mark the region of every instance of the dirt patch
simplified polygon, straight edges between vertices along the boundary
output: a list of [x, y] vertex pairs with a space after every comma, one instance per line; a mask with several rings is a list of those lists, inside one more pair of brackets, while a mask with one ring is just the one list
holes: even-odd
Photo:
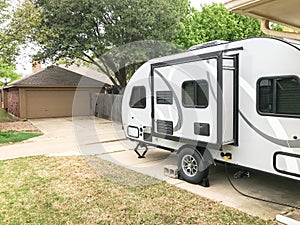
[[38, 128], [33, 125], [28, 121], [17, 121], [15, 122], [8, 122], [0, 123], [0, 130], [2, 131], [6, 131], [10, 130], [19, 131], [36, 132], [41, 132]]

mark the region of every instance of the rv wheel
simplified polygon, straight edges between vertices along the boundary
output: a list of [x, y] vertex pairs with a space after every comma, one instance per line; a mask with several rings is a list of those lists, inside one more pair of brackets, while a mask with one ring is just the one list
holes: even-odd
[[201, 153], [194, 148], [190, 147], [185, 147], [179, 152], [178, 163], [178, 169], [179, 177], [184, 180], [188, 182], [196, 184], [201, 184], [202, 180], [207, 178], [209, 170], [208, 163], [206, 163]]

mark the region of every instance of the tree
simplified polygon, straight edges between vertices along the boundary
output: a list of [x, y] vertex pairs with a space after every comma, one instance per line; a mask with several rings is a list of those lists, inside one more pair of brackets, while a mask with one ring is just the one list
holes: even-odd
[[[17, 54], [17, 47], [18, 45], [11, 38], [7, 33], [6, 26], [11, 18], [10, 17], [10, 6], [6, 0], [0, 0], [0, 76], [3, 80], [3, 82], [6, 77], [9, 81], [13, 81], [20, 78], [22, 76], [14, 72], [15, 68], [14, 61], [15, 57]], [[4, 85], [2, 81], [0, 81], [0, 85]]]
[[0, 60], [8, 62], [10, 62], [12, 61], [9, 56], [11, 55], [9, 54], [15, 51], [15, 46], [11, 45], [5, 33], [5, 27], [7, 22], [9, 18], [9, 14], [8, 9], [9, 5], [6, 0], [0, 0], [0, 50]]
[[8, 78], [10, 82], [11, 82], [20, 78], [21, 78], [21, 75], [15, 72], [15, 68], [13, 64], [7, 63], [3, 61], [0, 61], [0, 79], [1, 77], [0, 85], [3, 85], [4, 83], [4, 78]]
[[[108, 75], [111, 80], [117, 87], [121, 88], [126, 85], [126, 68], [130, 68], [130, 60], [138, 55], [145, 61], [150, 57], [158, 53], [147, 49], [139, 48], [134, 51], [132, 50], [141, 44], [140, 40], [148, 40], [151, 46], [151, 40], [158, 40], [171, 41], [180, 30], [179, 24], [183, 19], [189, 9], [189, 4], [188, 0], [126, 0], [122, 1], [114, 0], [86, 0], [82, 1], [66, 0], [26, 0], [27, 4], [23, 6], [15, 16], [15, 27], [24, 20], [23, 15], [28, 15], [28, 10], [33, 8], [42, 21], [36, 20], [32, 26], [35, 32], [29, 32], [27, 37], [31, 37], [40, 47], [39, 55], [35, 56], [40, 60], [50, 60], [54, 63], [63, 58], [68, 59], [71, 64], [77, 59], [96, 65], [102, 71]], [[139, 44], [126, 48], [123, 52], [119, 52], [117, 47], [134, 42]], [[166, 49], [170, 52], [174, 51], [174, 48], [167, 45]]]
[[202, 6], [202, 11], [198, 11], [194, 8], [181, 25], [182, 27], [182, 32], [176, 37], [174, 41], [178, 44], [186, 48], [190, 47], [197, 44], [213, 40], [221, 40], [232, 41], [246, 38], [256, 36], [261, 36], [263, 35], [260, 28], [260, 21], [256, 19], [241, 15], [229, 12], [222, 4], [215, 4], [208, 6], [206, 5]]

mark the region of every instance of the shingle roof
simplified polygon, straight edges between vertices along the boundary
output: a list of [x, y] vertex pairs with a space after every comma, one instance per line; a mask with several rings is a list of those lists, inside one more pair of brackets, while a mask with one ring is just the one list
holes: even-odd
[[52, 65], [38, 72], [28, 76], [22, 78], [16, 81], [9, 84], [6, 88], [13, 87], [20, 87], [24, 86], [37, 87], [75, 87], [79, 86], [84, 87], [101, 87], [106, 84], [98, 79], [94, 79], [84, 75], [71, 71], [66, 68], [63, 68], [59, 66]]
[[63, 64], [60, 64], [59, 67], [79, 74], [99, 81], [105, 83], [112, 85], [114, 85], [113, 84], [109, 78], [106, 75], [95, 70], [90, 67], [88, 67], [80, 65], [73, 64], [68, 66]]

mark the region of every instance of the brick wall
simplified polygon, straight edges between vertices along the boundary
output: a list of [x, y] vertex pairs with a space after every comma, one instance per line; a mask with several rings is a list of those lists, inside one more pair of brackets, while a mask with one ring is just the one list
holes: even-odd
[[7, 104], [8, 112], [12, 113], [14, 115], [19, 117], [20, 115], [19, 93], [19, 89], [8, 89], [7, 92]]

